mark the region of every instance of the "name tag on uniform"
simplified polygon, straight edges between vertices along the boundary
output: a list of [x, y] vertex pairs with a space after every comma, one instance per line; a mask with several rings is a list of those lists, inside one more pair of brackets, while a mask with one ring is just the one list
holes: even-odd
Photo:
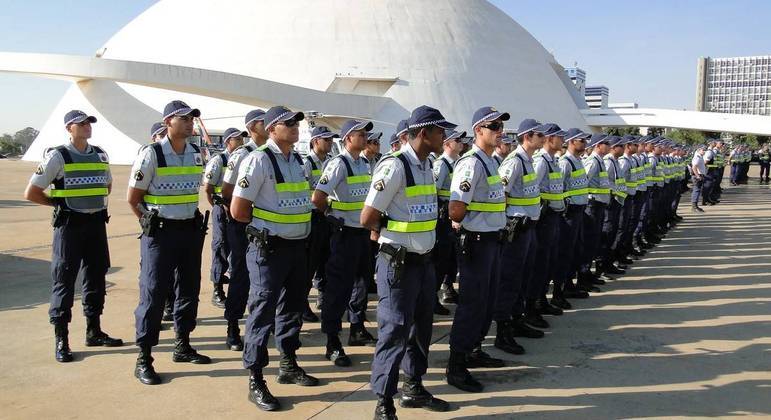
[[194, 159], [195, 165], [203, 165], [203, 161], [202, 157], [200, 153], [195, 153], [194, 155]]

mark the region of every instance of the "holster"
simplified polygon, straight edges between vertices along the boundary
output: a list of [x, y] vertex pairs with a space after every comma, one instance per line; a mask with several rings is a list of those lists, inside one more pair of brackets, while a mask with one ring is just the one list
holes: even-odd
[[212, 196], [212, 201], [214, 205], [221, 205], [225, 204], [225, 200], [224, 199], [221, 195], [215, 194], [213, 195]]
[[380, 244], [380, 250], [389, 262], [394, 272], [393, 278], [390, 283], [391, 287], [398, 287], [403, 277], [404, 271], [404, 264], [406, 256], [406, 248], [402, 247], [397, 247], [386, 243]]
[[57, 204], [54, 208], [52, 216], [52, 221], [51, 223], [54, 228], [60, 227], [66, 225], [69, 219], [70, 213], [71, 215], [71, 210], [65, 208]]
[[157, 209], [154, 209], [143, 213], [139, 220], [140, 226], [142, 230], [142, 234], [140, 236], [144, 235], [149, 237], [153, 237], [158, 230], [160, 225], [160, 220]]
[[270, 246], [269, 242], [269, 238], [268, 231], [264, 229], [258, 229], [250, 225], [246, 226], [246, 235], [248, 240], [256, 245], [262, 249], [268, 254], [272, 253], [273, 251]]
[[338, 231], [342, 231], [345, 225], [344, 222], [345, 221], [341, 218], [337, 218], [333, 216], [327, 214], [326, 218], [333, 232]]

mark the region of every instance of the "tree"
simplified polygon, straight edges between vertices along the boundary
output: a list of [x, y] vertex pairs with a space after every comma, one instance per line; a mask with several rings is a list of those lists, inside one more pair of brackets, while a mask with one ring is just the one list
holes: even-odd
[[664, 133], [664, 128], [660, 127], [649, 127], [647, 133], [648, 136], [656, 137], [657, 136], [662, 136]]
[[688, 145], [692, 145], [704, 143], [706, 140], [704, 133], [694, 130], [676, 129], [672, 131], [666, 136], [680, 143]]
[[18, 144], [23, 145], [25, 149], [29, 147], [38, 135], [39, 131], [31, 127], [28, 127], [16, 132], [13, 137], [14, 142]]
[[757, 149], [759, 145], [759, 140], [757, 135], [751, 134], [740, 134], [734, 136], [733, 139], [734, 143], [744, 144], [750, 147], [750, 148]]
[[603, 131], [609, 135], [619, 136], [632, 135], [639, 135], [640, 133], [639, 127], [629, 126], [631, 127], [603, 127]]
[[22, 151], [22, 146], [16, 143], [10, 142], [4, 140], [0, 140], [0, 154], [8, 156], [19, 155]]

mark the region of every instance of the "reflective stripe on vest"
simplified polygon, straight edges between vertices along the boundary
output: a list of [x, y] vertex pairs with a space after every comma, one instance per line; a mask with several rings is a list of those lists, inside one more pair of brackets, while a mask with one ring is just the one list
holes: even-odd
[[[142, 198], [144, 202], [150, 204], [158, 205], [197, 204], [199, 200], [198, 195], [198, 188], [200, 184], [200, 177], [203, 170], [203, 166], [168, 166], [160, 143], [154, 143], [150, 146], [155, 154], [157, 163], [156, 174], [159, 179], [158, 184], [162, 189], [171, 191], [178, 190], [190, 190], [195, 189], [197, 193], [191, 194], [171, 194], [167, 195], [147, 194]], [[187, 185], [183, 185], [176, 188], [168, 187], [168, 190], [163, 187], [181, 184], [186, 182], [190, 184], [190, 188], [183, 188]], [[190, 143], [196, 153], [200, 153], [200, 149], [195, 145]]]
[[[475, 202], [473, 201], [467, 205], [467, 211], [490, 212], [500, 212], [505, 211], [506, 207], [505, 196], [502, 197], [503, 201], [499, 203], [479, 202]], [[486, 176], [486, 181], [489, 186], [501, 186], [502, 189], [500, 176], [496, 174], [492, 175], [486, 165], [481, 156], [472, 150], [467, 153], [464, 157], [469, 156], [475, 157], [483, 166]]]
[[[280, 201], [284, 195], [288, 200], [295, 199], [301, 195], [306, 197], [310, 197], [310, 187], [308, 182], [304, 181], [292, 183], [287, 183], [281, 171], [273, 151], [269, 149], [267, 144], [257, 148], [256, 150], [264, 152], [269, 159], [274, 170], [275, 184], [275, 190], [279, 196]], [[285, 224], [296, 224], [309, 223], [311, 219], [311, 210], [300, 213], [289, 214], [277, 213], [255, 207], [252, 208], [252, 217], [271, 222]], [[295, 151], [293, 154], [299, 165], [303, 166], [302, 158]]]
[[[347, 171], [346, 186], [349, 190], [350, 194], [352, 184], [363, 184], [368, 189], [371, 182], [371, 175], [367, 174], [359, 175], [354, 175], [353, 170], [346, 158], [342, 154], [335, 158], [341, 159]], [[330, 198], [330, 207], [333, 209], [343, 211], [361, 211], [364, 207], [364, 200], [366, 199], [366, 195], [360, 196], [361, 200], [346, 202], [335, 200]]]
[[[435, 184], [416, 184], [408, 159], [400, 150], [391, 155], [391, 158], [395, 158], [400, 160], [404, 168], [405, 178], [405, 196], [409, 199], [416, 200], [415, 204], [432, 204], [437, 205], [437, 193]], [[433, 231], [436, 227], [437, 221], [436, 214], [432, 215], [421, 215], [425, 217], [431, 217], [427, 220], [406, 221], [389, 219], [385, 227], [387, 231], [402, 233], [416, 233]], [[431, 201], [427, 203], [425, 201]]]
[[[506, 204], [514, 206], [535, 206], [540, 205], [541, 198], [539, 186], [536, 184], [537, 178], [537, 174], [533, 173], [528, 174], [524, 158], [518, 153], [512, 154], [521, 161], [523, 173], [522, 178], [522, 184], [523, 196], [515, 196], [507, 197]], [[528, 188], [531, 192], [527, 192]]]
[[64, 162], [64, 177], [53, 182], [48, 196], [62, 200], [57, 200], [62, 206], [75, 210], [98, 210], [106, 207], [105, 197], [109, 194], [107, 176], [109, 165], [103, 162], [101, 156], [104, 152], [96, 146], [91, 146], [92, 152], [86, 155], [76, 154], [72, 155], [64, 145], [56, 147]]

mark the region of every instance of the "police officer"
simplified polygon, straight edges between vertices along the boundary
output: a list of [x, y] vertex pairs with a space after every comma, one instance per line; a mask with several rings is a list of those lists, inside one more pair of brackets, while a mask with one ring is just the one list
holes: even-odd
[[761, 149], [758, 153], [760, 169], [759, 182], [769, 184], [769, 172], [771, 168], [771, 152], [769, 151], [769, 147], [766, 143]]
[[[409, 139], [408, 126], [408, 119], [404, 119], [397, 122], [396, 136], [399, 140], [400, 145], [399, 148], [407, 144]], [[392, 146], [392, 152], [400, 149], [393, 150], [393, 144]]]
[[518, 133], [520, 144], [517, 149], [506, 157], [499, 169], [499, 174], [507, 196], [507, 205], [506, 209], [507, 223], [500, 264], [500, 278], [497, 292], [493, 317], [498, 327], [494, 346], [510, 354], [522, 354], [525, 350], [515, 341], [514, 336], [537, 338], [543, 337], [543, 332], [530, 327], [548, 328], [549, 324], [543, 319], [534, 304], [541, 291], [533, 282], [533, 270], [537, 245], [535, 226], [540, 216], [540, 190], [533, 164], [532, 155], [543, 146], [547, 128], [534, 119], [525, 119], [519, 124]]
[[606, 209], [610, 203], [610, 187], [608, 177], [603, 158], [608, 153], [608, 136], [604, 134], [593, 134], [589, 140], [587, 146], [592, 148], [592, 152], [583, 162], [585, 168], [589, 191], [588, 202], [585, 212], [582, 240], [583, 255], [578, 275], [578, 287], [586, 291], [600, 292], [594, 284], [604, 284], [604, 280], [597, 278], [590, 270], [593, 261], [598, 255], [602, 238], [602, 229], [605, 218]]
[[371, 388], [378, 398], [374, 419], [396, 419], [393, 397], [397, 392], [400, 365], [406, 376], [401, 392], [400, 405], [405, 408], [422, 408], [432, 411], [448, 411], [449, 403], [435, 397], [423, 387], [422, 378], [427, 371], [433, 316], [432, 308], [435, 300], [435, 273], [430, 253], [435, 243], [435, 227], [437, 223], [437, 193], [430, 163], [427, 159], [429, 152], [440, 150], [445, 131], [457, 127], [447, 121], [437, 109], [422, 105], [413, 111], [408, 123], [409, 141], [401, 150], [384, 159], [376, 170], [365, 207], [361, 214], [361, 223], [379, 235], [380, 250], [377, 260], [377, 283], [380, 300], [378, 304], [378, 340], [372, 366]]
[[360, 224], [360, 217], [371, 181], [369, 164], [361, 155], [373, 124], [367, 121], [348, 120], [342, 126], [340, 135], [343, 143], [341, 154], [332, 159], [326, 166], [313, 194], [312, 201], [318, 211], [326, 214], [332, 231], [330, 239], [330, 256], [326, 264], [326, 284], [321, 309], [322, 330], [327, 336], [325, 357], [338, 366], [351, 366], [351, 359], [346, 355], [339, 338], [339, 334], [342, 327], [341, 318], [348, 311], [350, 324], [348, 346], [360, 346], [372, 344], [376, 341], [364, 327], [366, 315], [367, 293], [366, 277], [370, 274], [369, 231]]
[[[325, 270], [326, 261], [329, 257], [329, 247], [330, 227], [323, 213], [314, 208], [312, 213], [311, 226], [311, 231], [308, 241], [308, 281], [307, 288], [309, 293], [312, 283], [318, 291], [317, 300], [317, 307], [320, 308], [326, 283]], [[332, 132], [325, 126], [317, 126], [312, 129], [310, 143], [311, 149], [304, 162], [305, 177], [309, 181], [311, 189], [315, 189], [330, 158], [329, 154], [332, 148], [333, 139], [339, 137], [336, 133]], [[318, 317], [311, 311], [307, 299], [302, 318], [304, 322], [319, 322]]]
[[[164, 308], [164, 312], [162, 318], [163, 321], [173, 321], [173, 310], [175, 297], [174, 294], [174, 282], [169, 282], [169, 289], [168, 294]], [[157, 122], [152, 125], [150, 132], [150, 142], [153, 143], [160, 141], [165, 137], [167, 132], [166, 127], [163, 122]], [[145, 145], [141, 147], [143, 149], [148, 146]]]
[[622, 274], [626, 272], [614, 264], [615, 260], [620, 259], [624, 264], [629, 262], [622, 253], [620, 244], [617, 240], [619, 230], [624, 228], [624, 209], [630, 207], [625, 204], [628, 197], [626, 185], [626, 177], [618, 161], [624, 150], [624, 146], [629, 139], [611, 135], [608, 141], [610, 150], [604, 157], [604, 164], [607, 171], [609, 184], [611, 191], [611, 199], [606, 211], [605, 219], [603, 223], [599, 254], [598, 256], [597, 271], [606, 274]]
[[644, 178], [643, 169], [634, 155], [637, 151], [638, 145], [642, 138], [638, 136], [630, 136], [623, 145], [624, 154], [617, 158], [619, 173], [623, 175], [625, 188], [627, 196], [624, 203], [619, 222], [618, 234], [616, 238], [618, 255], [626, 257], [633, 255], [638, 257], [644, 255], [644, 250], [640, 249], [633, 241], [634, 228], [637, 224], [642, 204], [643, 192], [639, 190], [641, 182], [644, 185]]
[[140, 245], [141, 262], [139, 304], [135, 311], [136, 323], [136, 343], [140, 350], [134, 375], [143, 383], [149, 385], [160, 383], [161, 379], [153, 368], [151, 350], [158, 342], [162, 312], [170, 279], [174, 278], [176, 296], [174, 314], [176, 337], [172, 361], [202, 364], [210, 363], [210, 358], [199, 354], [190, 346], [189, 337], [196, 324], [201, 275], [201, 255], [207, 223], [198, 209], [199, 190], [203, 169], [203, 161], [199, 147], [187, 140], [193, 133], [193, 119], [200, 116], [200, 112], [181, 101], [172, 101], [164, 107], [163, 119], [168, 132], [166, 137], [141, 151], [132, 168], [127, 200], [132, 210], [139, 219], [143, 229]]
[[500, 166], [501, 164], [511, 152], [513, 147], [514, 139], [505, 134], [504, 134], [499, 142], [496, 146], [493, 157]]
[[214, 305], [224, 309], [226, 297], [223, 285], [229, 280], [225, 274], [229, 268], [229, 261], [230, 251], [227, 240], [228, 211], [222, 198], [222, 184], [229, 157], [235, 149], [243, 145], [243, 139], [249, 133], [233, 128], [227, 128], [222, 137], [222, 141], [225, 147], [224, 151], [212, 157], [207, 164], [204, 177], [207, 200], [212, 207], [212, 235], [211, 248], [212, 252], [211, 275], [211, 280], [214, 286], [211, 300]]
[[543, 148], [534, 154], [534, 168], [536, 175], [536, 182], [539, 187], [541, 202], [540, 216], [536, 225], [536, 234], [537, 242], [533, 275], [533, 282], [538, 289], [538, 299], [536, 303], [536, 310], [542, 315], [563, 315], [563, 308], [571, 308], [570, 304], [563, 297], [556, 293], [558, 288], [555, 284], [552, 303], [547, 300], [546, 295], [550, 281], [556, 279], [555, 270], [559, 237], [560, 220], [563, 216], [566, 208], [564, 200], [564, 183], [562, 174], [554, 156], [557, 151], [562, 149], [563, 140], [566, 133], [555, 123], [546, 123], [543, 128], [545, 139]]
[[270, 333], [275, 330], [275, 342], [281, 355], [277, 382], [286, 384], [292, 383], [304, 386], [318, 386], [318, 380], [308, 374], [297, 364], [296, 351], [301, 345], [299, 335], [302, 324], [302, 314], [306, 299], [307, 265], [306, 240], [310, 232], [311, 220], [310, 187], [304, 174], [302, 158], [293, 150], [293, 146], [299, 139], [299, 122], [305, 118], [303, 112], [294, 112], [282, 106], [274, 106], [264, 115], [264, 126], [270, 137], [266, 144], [249, 154], [240, 168], [231, 206], [231, 213], [234, 218], [249, 225], [246, 230], [249, 240], [247, 259], [250, 280], [249, 315], [247, 319], [243, 357], [244, 367], [250, 370], [249, 387], [249, 399], [262, 410], [271, 411], [280, 408], [280, 403], [270, 392], [264, 380], [262, 370], [269, 363], [267, 346]]
[[449, 315], [449, 310], [440, 304], [457, 304], [458, 296], [453, 286], [457, 271], [457, 249], [455, 237], [448, 211], [451, 183], [453, 178], [455, 162], [460, 158], [460, 154], [463, 148], [463, 140], [466, 136], [466, 132], [460, 132], [453, 130], [448, 130], [445, 134], [445, 138], [443, 142], [443, 153], [433, 162], [433, 171], [438, 193], [438, 203], [439, 207], [436, 233], [437, 241], [434, 251], [437, 285], [440, 290], [441, 300], [436, 302], [434, 309], [436, 315]]
[[[382, 153], [380, 153], [380, 138], [374, 139], [370, 141], [368, 137], [367, 146], [362, 155], [369, 161], [371, 170], [375, 168], [377, 164], [382, 157]], [[395, 133], [391, 135], [390, 144], [398, 142]]]
[[[567, 209], [560, 225], [560, 235], [554, 292], [559, 299], [553, 299], [557, 304], [566, 298], [588, 298], [588, 293], [579, 289], [573, 284], [572, 279], [576, 274], [578, 267], [581, 263], [581, 249], [575, 246], [581, 237], [584, 223], [584, 212], [588, 202], [588, 182], [585, 169], [579, 157], [585, 152], [586, 140], [590, 135], [582, 132], [579, 128], [571, 128], [565, 134], [566, 149], [559, 161], [565, 187], [564, 191]], [[561, 309], [568, 309], [570, 306], [564, 305]]]
[[[114, 347], [123, 345], [122, 340], [112, 338], [102, 331], [100, 320], [103, 310], [106, 291], [105, 278], [110, 262], [105, 223], [108, 222], [107, 197], [111, 189], [112, 181], [107, 154], [101, 148], [87, 143], [92, 133], [91, 124], [96, 123], [96, 118], [78, 110], [72, 110], [64, 115], [64, 126], [70, 137], [69, 143], [48, 150], [43, 161], [32, 176], [25, 191], [25, 199], [37, 204], [54, 207], [51, 274], [53, 282], [49, 316], [50, 323], [54, 325], [55, 341], [55, 359], [59, 362], [69, 362], [73, 360], [68, 338], [68, 325], [71, 321], [76, 279], [82, 273], [82, 296], [83, 310], [87, 323], [85, 345]], [[50, 193], [46, 195], [45, 190], [51, 186]]]
[[[249, 242], [245, 230], [248, 224], [235, 219], [231, 216], [228, 220], [226, 237], [230, 251], [230, 275], [228, 293], [226, 298], [224, 315], [227, 322], [227, 330], [226, 347], [233, 351], [243, 351], [243, 342], [240, 335], [239, 320], [244, 317], [250, 288], [249, 274], [246, 261], [246, 255]], [[256, 108], [245, 115], [245, 126], [251, 139], [245, 144], [235, 149], [229, 157], [222, 183], [222, 196], [224, 204], [229, 209], [235, 184], [237, 183], [238, 173], [246, 156], [267, 142], [267, 135], [264, 125], [265, 111]]]
[[475, 367], [503, 367], [503, 361], [491, 357], [481, 349], [481, 345], [490, 327], [500, 273], [501, 230], [506, 226], [506, 199], [504, 189], [499, 177], [497, 163], [492, 157], [496, 145], [502, 135], [505, 121], [509, 120], [510, 115], [488, 106], [479, 109], [473, 114], [471, 127], [474, 133], [475, 145], [457, 161], [450, 191], [449, 218], [459, 225], [459, 294], [461, 298], [456, 309], [450, 334], [450, 356], [446, 370], [447, 383], [467, 392], [481, 392], [484, 386], [473, 377], [467, 369]]

